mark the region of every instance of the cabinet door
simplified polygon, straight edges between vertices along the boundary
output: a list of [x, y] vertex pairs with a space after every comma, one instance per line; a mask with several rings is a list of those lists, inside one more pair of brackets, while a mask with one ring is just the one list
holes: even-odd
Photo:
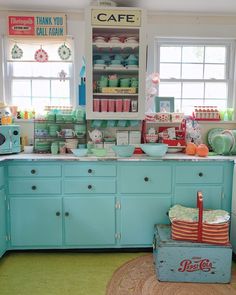
[[203, 193], [203, 204], [204, 208], [213, 209], [221, 209], [222, 207], [222, 187], [220, 186], [210, 186], [196, 185], [193, 185], [189, 186], [179, 186], [175, 188], [174, 199], [174, 204], [178, 204], [189, 207], [195, 207], [196, 209], [197, 203], [196, 205], [197, 199], [197, 192], [200, 191]]
[[12, 197], [10, 200], [10, 208], [11, 230], [11, 246], [34, 247], [38, 247], [57, 246], [62, 244], [62, 203], [61, 198], [53, 197], [26, 197]]
[[7, 245], [6, 242], [6, 215], [5, 208], [5, 194], [4, 189], [1, 189], [0, 192], [0, 257], [5, 253]]
[[100, 196], [96, 195], [94, 196], [68, 197], [64, 198], [64, 205], [65, 227], [65, 241], [66, 245], [91, 246], [100, 246], [115, 245], [115, 197], [110, 195], [106, 196]]
[[164, 224], [168, 224], [169, 220], [167, 214], [171, 204], [171, 197], [160, 197], [143, 195], [139, 196], [135, 195], [131, 195], [129, 196], [121, 197], [121, 245], [138, 246], [146, 246], [150, 247], [152, 243], [154, 229], [154, 225], [159, 223]]

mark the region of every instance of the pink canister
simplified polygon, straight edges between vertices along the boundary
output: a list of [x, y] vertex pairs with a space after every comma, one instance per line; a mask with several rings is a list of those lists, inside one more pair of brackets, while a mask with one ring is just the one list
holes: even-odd
[[100, 112], [100, 99], [93, 99], [93, 111], [96, 112]]
[[116, 112], [122, 112], [122, 99], [116, 99], [115, 104]]
[[107, 112], [108, 110], [108, 99], [101, 99], [101, 112]]
[[109, 99], [108, 102], [108, 111], [111, 112], [115, 112], [115, 99]]

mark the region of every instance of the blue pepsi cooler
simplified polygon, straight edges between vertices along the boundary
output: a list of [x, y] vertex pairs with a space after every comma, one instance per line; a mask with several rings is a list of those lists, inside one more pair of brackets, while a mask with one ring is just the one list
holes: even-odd
[[210, 244], [188, 242], [172, 240], [171, 237], [171, 229], [170, 225], [155, 225], [154, 230], [153, 251], [156, 275], [159, 281], [182, 282], [220, 283], [229, 283], [231, 279], [232, 249], [230, 244], [222, 246]]

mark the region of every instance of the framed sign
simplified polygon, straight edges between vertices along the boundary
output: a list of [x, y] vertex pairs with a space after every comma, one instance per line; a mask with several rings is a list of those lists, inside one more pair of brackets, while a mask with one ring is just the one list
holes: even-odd
[[155, 111], [158, 112], [174, 112], [174, 97], [161, 97], [157, 96], [156, 98], [155, 96]]
[[22, 14], [22, 13], [13, 14], [8, 15], [8, 36], [21, 37], [30, 37], [58, 38], [62, 38], [67, 35], [66, 16], [65, 14], [57, 13], [42, 13], [36, 12], [38, 13], [26, 13]]

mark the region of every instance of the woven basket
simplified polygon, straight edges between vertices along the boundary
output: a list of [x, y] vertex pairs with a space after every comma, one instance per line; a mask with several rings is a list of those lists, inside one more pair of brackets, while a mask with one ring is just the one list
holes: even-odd
[[198, 222], [193, 222], [177, 220], [173, 220], [171, 226], [171, 233], [172, 239], [176, 240], [189, 241], [203, 243], [215, 244], [220, 245], [225, 245], [229, 244], [229, 222], [224, 222], [216, 224], [210, 224], [203, 221], [203, 197], [201, 192], [198, 192], [197, 197], [197, 206], [199, 210], [198, 215]]

